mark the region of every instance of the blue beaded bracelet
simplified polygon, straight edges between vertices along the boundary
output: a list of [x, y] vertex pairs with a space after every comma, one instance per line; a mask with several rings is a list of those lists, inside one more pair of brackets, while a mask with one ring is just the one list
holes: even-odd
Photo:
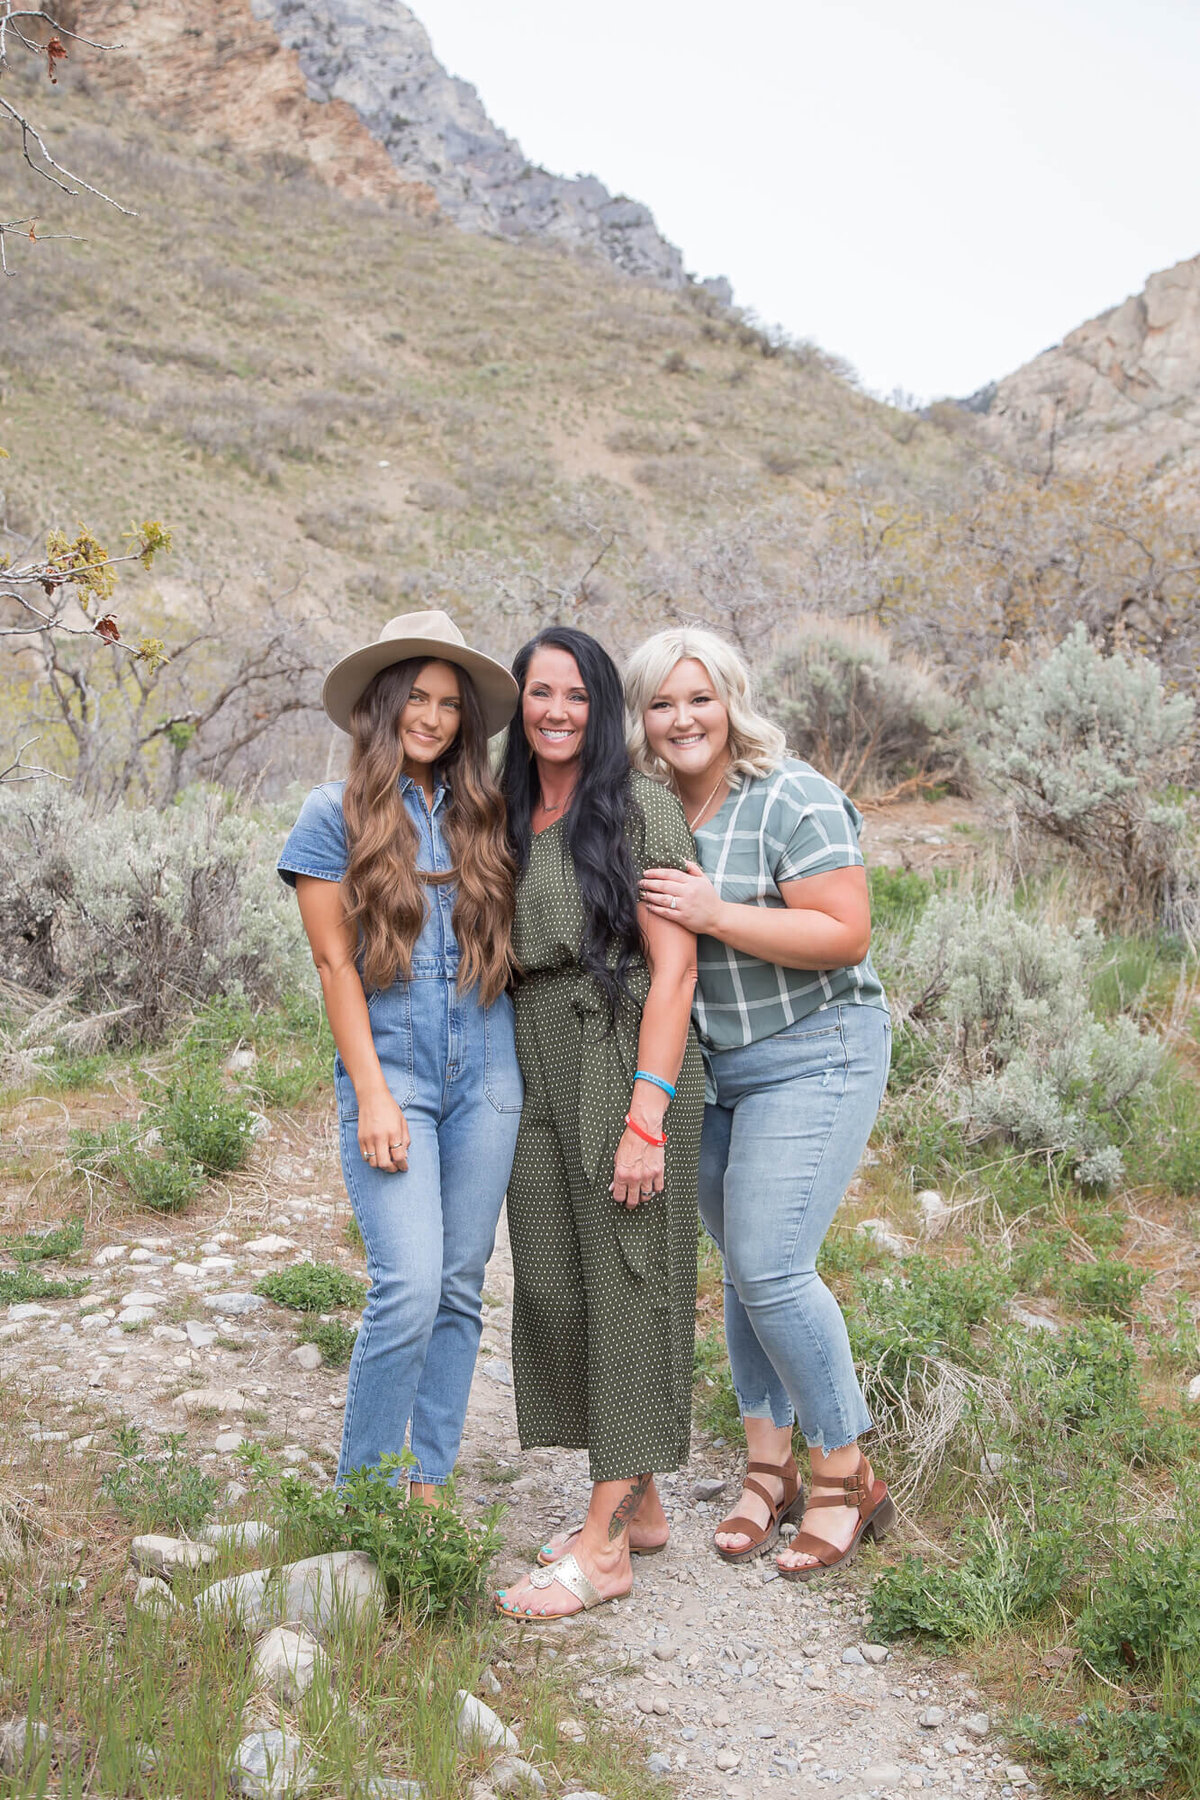
[[676, 1096], [676, 1088], [666, 1080], [655, 1075], [639, 1069], [635, 1071], [634, 1081], [640, 1080], [645, 1081], [657, 1087], [663, 1091], [672, 1099]]

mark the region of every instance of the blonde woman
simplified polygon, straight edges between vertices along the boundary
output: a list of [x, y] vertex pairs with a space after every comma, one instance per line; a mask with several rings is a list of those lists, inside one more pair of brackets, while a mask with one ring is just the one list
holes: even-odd
[[[715, 1548], [724, 1561], [743, 1562], [774, 1546], [783, 1520], [801, 1520], [801, 1530], [776, 1561], [784, 1578], [806, 1582], [851, 1559], [864, 1535], [881, 1536], [895, 1520], [893, 1503], [856, 1442], [871, 1423], [853, 1364], [844, 1319], [814, 1265], [820, 1245], [867, 1142], [884, 1091], [891, 1050], [886, 998], [869, 960], [870, 918], [857, 811], [845, 795], [808, 765], [787, 756], [783, 733], [754, 709], [747, 669], [735, 650], [710, 631], [661, 631], [635, 652], [625, 677], [634, 767], [671, 785], [683, 804], [698, 852], [686, 870], [646, 869], [640, 894], [650, 912], [698, 934], [697, 1028], [708, 1075], [698, 1190], [701, 1216], [724, 1255], [726, 1332], [733, 1378], [746, 1433], [750, 1463], [740, 1503], [715, 1532]], [[791, 1449], [797, 1416], [809, 1450], [812, 1489], [807, 1504]]]
[[352, 739], [349, 778], [316, 788], [307, 798], [280, 858], [279, 871], [296, 889], [336, 1044], [335, 1075], [343, 1175], [366, 1250], [371, 1285], [350, 1368], [338, 1479], [402, 1450], [410, 1428], [414, 1496], [435, 1505], [456, 1461], [479, 1340], [482, 1285], [515, 1146], [522, 1096], [509, 994], [515, 867], [507, 845], [504, 803], [487, 762], [487, 738], [502, 729], [516, 708], [517, 684], [501, 665], [468, 647], [447, 614], [437, 611], [394, 617], [378, 640], [338, 662], [323, 686], [324, 709]]

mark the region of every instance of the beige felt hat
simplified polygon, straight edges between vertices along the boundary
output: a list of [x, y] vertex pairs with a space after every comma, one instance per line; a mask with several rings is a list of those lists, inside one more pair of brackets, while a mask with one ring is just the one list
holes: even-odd
[[335, 724], [348, 733], [352, 708], [376, 674], [389, 666], [408, 659], [438, 659], [462, 668], [473, 678], [488, 737], [499, 732], [511, 721], [520, 693], [515, 679], [498, 661], [467, 646], [460, 630], [445, 611], [436, 609], [399, 615], [386, 622], [377, 641], [344, 657], [328, 673], [321, 692], [324, 709]]

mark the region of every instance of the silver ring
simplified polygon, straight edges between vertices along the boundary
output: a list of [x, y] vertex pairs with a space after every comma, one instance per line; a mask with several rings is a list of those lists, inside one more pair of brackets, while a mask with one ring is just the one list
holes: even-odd
[[670, 909], [673, 910], [677, 909], [677, 899], [673, 894], [670, 898]]
[[403, 1141], [398, 1141], [396, 1142], [389, 1142], [388, 1146], [389, 1150], [394, 1150], [403, 1148]]

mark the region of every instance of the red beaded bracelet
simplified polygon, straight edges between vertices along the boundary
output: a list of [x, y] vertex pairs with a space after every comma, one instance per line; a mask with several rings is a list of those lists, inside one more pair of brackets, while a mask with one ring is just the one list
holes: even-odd
[[666, 1145], [667, 1139], [665, 1131], [661, 1137], [653, 1136], [636, 1123], [629, 1113], [625, 1118], [626, 1126], [645, 1142], [655, 1147], [662, 1147]]

